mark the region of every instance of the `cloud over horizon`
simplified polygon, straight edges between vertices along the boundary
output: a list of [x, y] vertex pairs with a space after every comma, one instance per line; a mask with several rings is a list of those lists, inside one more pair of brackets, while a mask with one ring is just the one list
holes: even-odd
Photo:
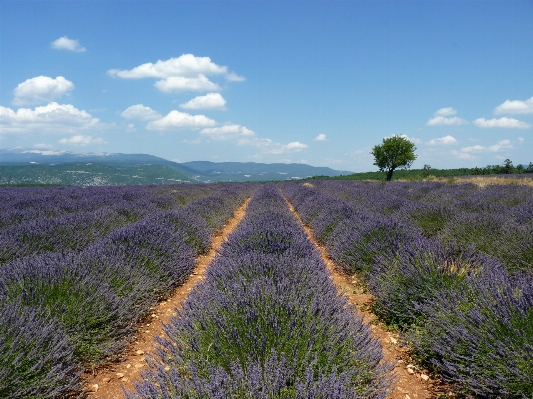
[[75, 132], [81, 129], [85, 130], [97, 128], [101, 125], [99, 119], [92, 116], [84, 110], [80, 110], [69, 104], [59, 104], [54, 101], [45, 106], [36, 107], [35, 109], [24, 108], [20, 108], [16, 111], [6, 107], [0, 106], [0, 127], [3, 133], [14, 133], [47, 132], [58, 133], [65, 132]]
[[255, 137], [255, 133], [251, 130], [243, 126], [235, 124], [227, 124], [220, 127], [205, 128], [200, 131], [200, 135], [208, 138], [214, 140], [237, 140], [251, 137]]
[[430, 140], [427, 144], [432, 146], [439, 145], [449, 145], [457, 143], [457, 141], [453, 136], [449, 135], [448, 135], [441, 138], [437, 138]]
[[62, 76], [58, 76], [54, 79], [50, 77], [41, 75], [27, 80], [17, 85], [13, 92], [14, 98], [11, 104], [18, 106], [40, 103], [48, 103], [67, 94], [75, 88], [74, 84]]
[[174, 110], [165, 116], [159, 119], [149, 122], [146, 128], [149, 130], [160, 130], [187, 129], [199, 129], [205, 127], [216, 126], [216, 121], [207, 117], [204, 115], [193, 115], [175, 110]]
[[63, 138], [58, 141], [58, 143], [63, 144], [69, 144], [79, 146], [86, 146], [92, 144], [106, 144], [106, 142], [101, 138], [94, 138], [91, 136], [75, 135], [70, 138]]
[[491, 153], [495, 153], [500, 152], [504, 150], [509, 150], [514, 148], [510, 140], [506, 139], [505, 140], [501, 140], [497, 143], [493, 145], [487, 147], [480, 145], [476, 145], [462, 148], [460, 151], [452, 151], [452, 155], [460, 159], [473, 159], [477, 158], [472, 154]]
[[514, 128], [523, 129], [530, 128], [531, 125], [513, 118], [504, 117], [500, 118], [495, 118], [487, 120], [484, 118], [479, 118], [473, 121], [473, 124], [478, 127], [485, 128]]

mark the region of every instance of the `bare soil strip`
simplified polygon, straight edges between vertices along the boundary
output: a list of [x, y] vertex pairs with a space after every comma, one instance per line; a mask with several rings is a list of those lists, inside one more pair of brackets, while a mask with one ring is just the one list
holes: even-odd
[[109, 364], [95, 371], [94, 375], [90, 372], [84, 374], [87, 390], [91, 399], [121, 399], [125, 397], [123, 387], [127, 390], [133, 390], [135, 381], [140, 380], [140, 374], [142, 370], [147, 370], [148, 366], [145, 360], [145, 355], [153, 350], [155, 343], [154, 336], [164, 336], [163, 323], [169, 323], [171, 317], [175, 315], [174, 308], [181, 308], [181, 304], [186, 298], [195, 285], [204, 278], [204, 273], [228, 235], [233, 231], [244, 216], [249, 199], [235, 211], [233, 216], [213, 238], [211, 247], [208, 253], [197, 258], [195, 269], [184, 284], [176, 288], [172, 295], [166, 301], [162, 301], [152, 308], [150, 316], [139, 324], [136, 339], [127, 347], [120, 362]]
[[432, 399], [440, 397], [447, 397], [450, 390], [448, 386], [439, 381], [432, 378], [427, 370], [420, 370], [415, 367], [410, 357], [408, 348], [401, 346], [399, 335], [388, 330], [369, 309], [371, 303], [373, 299], [372, 295], [366, 292], [363, 285], [357, 276], [350, 276], [340, 271], [341, 270], [333, 261], [324, 247], [316, 241], [312, 231], [300, 218], [291, 203], [287, 201], [291, 210], [296, 216], [304, 228], [309, 238], [320, 252], [335, 285], [339, 293], [346, 296], [349, 302], [361, 313], [365, 322], [370, 323], [372, 332], [381, 343], [386, 360], [397, 363], [393, 371], [397, 377], [397, 382], [389, 399]]

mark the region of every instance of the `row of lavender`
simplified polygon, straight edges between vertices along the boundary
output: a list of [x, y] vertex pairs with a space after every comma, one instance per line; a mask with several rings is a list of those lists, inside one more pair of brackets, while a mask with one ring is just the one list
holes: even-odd
[[0, 189], [0, 264], [29, 255], [47, 252], [79, 251], [84, 249], [100, 238], [118, 229], [148, 216], [179, 208], [188, 203], [215, 192], [215, 186], [197, 185], [177, 185], [173, 186], [117, 187], [94, 187], [4, 188]]
[[168, 338], [161, 338], [158, 354], [152, 360], [152, 370], [144, 375], [144, 381], [136, 386], [136, 392], [126, 395], [131, 399], [198, 398], [385, 398], [390, 384], [390, 365], [384, 363], [380, 345], [372, 337], [368, 327], [349, 305], [344, 297], [338, 295], [321, 258], [274, 184], [270, 183], [258, 190], [248, 206], [245, 218], [223, 246], [207, 272], [205, 280], [192, 291], [179, 314], [164, 328]]
[[[400, 205], [394, 210], [395, 216], [379, 214], [382, 210], [394, 208], [396, 204], [406, 204], [408, 196], [428, 187], [411, 185], [411, 191], [395, 186], [371, 196], [370, 189], [362, 184], [362, 194], [353, 188], [353, 196], [348, 196], [349, 191], [329, 183], [319, 189], [295, 183], [283, 185], [283, 192], [293, 204], [306, 224], [313, 228], [317, 237], [328, 249], [334, 260], [349, 274], [360, 273], [375, 298], [374, 311], [387, 322], [400, 328], [404, 333], [405, 340], [411, 347], [421, 363], [432, 368], [445, 379], [455, 384], [458, 390], [473, 393], [483, 398], [533, 398], [533, 279], [530, 273], [525, 273], [516, 268], [509, 272], [509, 266], [465, 243], [426, 237], [424, 230], [411, 223], [409, 218], [395, 217], [403, 214]], [[390, 201], [376, 194], [387, 194], [387, 190], [404, 192]], [[455, 193], [463, 191], [472, 194], [474, 187], [457, 187]], [[484, 210], [500, 206], [489, 200]], [[335, 197], [322, 191], [326, 187], [335, 192]], [[465, 203], [469, 202], [469, 195], [463, 197]], [[533, 269], [530, 262], [524, 269]], [[351, 202], [340, 200], [343, 195]], [[449, 189], [443, 188], [439, 197]]]
[[66, 397], [82, 390], [80, 376], [83, 367], [93, 366], [120, 353], [127, 341], [133, 338], [135, 323], [160, 299], [169, 293], [172, 288], [183, 283], [194, 267], [195, 257], [209, 248], [212, 232], [223, 225], [236, 209], [258, 186], [250, 184], [214, 185], [210, 194], [179, 208], [164, 212], [153, 212], [136, 222], [116, 230], [89, 245], [81, 251], [53, 252], [18, 258], [0, 266], [0, 385], [0, 397], [21, 398], [49, 398]]
[[327, 181], [316, 183], [315, 188], [323, 192], [336, 197], [359, 209], [388, 215], [422, 229], [425, 237], [435, 237], [444, 243], [453, 241], [466, 245], [475, 245], [478, 250], [499, 260], [511, 270], [519, 270], [533, 272], [533, 187], [521, 185], [494, 185], [482, 188], [472, 184], [448, 184], [436, 182], [399, 182], [392, 185], [369, 182]]

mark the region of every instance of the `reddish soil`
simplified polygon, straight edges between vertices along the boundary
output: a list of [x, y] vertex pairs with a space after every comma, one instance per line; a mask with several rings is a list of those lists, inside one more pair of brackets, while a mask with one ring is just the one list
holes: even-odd
[[134, 389], [134, 382], [139, 381], [141, 371], [149, 369], [145, 359], [145, 354], [152, 352], [155, 344], [154, 337], [159, 336], [164, 336], [163, 323], [169, 323], [171, 317], [175, 314], [175, 310], [181, 308], [181, 304], [186, 298], [195, 285], [202, 280], [207, 268], [215, 256], [217, 249], [219, 249], [226, 238], [235, 228], [244, 216], [249, 199], [237, 209], [234, 215], [213, 238], [211, 247], [208, 253], [197, 258], [195, 269], [186, 282], [175, 290], [169, 298], [153, 307], [149, 318], [138, 324], [138, 330], [134, 340], [125, 351], [120, 362], [108, 364], [96, 370], [93, 374], [89, 372], [84, 375], [90, 399], [125, 399], [123, 388], [130, 391]]
[[394, 372], [396, 376], [396, 383], [389, 399], [429, 399], [450, 397], [454, 394], [446, 394], [451, 391], [447, 385], [432, 377], [428, 371], [416, 367], [409, 355], [409, 349], [400, 345], [400, 339], [398, 334], [389, 330], [369, 309], [373, 299], [372, 295], [366, 292], [363, 285], [357, 276], [350, 276], [342, 272], [335, 264], [324, 247], [316, 241], [311, 228], [304, 224], [290, 202], [290, 207], [304, 228], [310, 239], [321, 253], [323, 259], [340, 294], [345, 295], [350, 303], [359, 311], [365, 322], [369, 323], [373, 334], [381, 343], [386, 360], [395, 363]]

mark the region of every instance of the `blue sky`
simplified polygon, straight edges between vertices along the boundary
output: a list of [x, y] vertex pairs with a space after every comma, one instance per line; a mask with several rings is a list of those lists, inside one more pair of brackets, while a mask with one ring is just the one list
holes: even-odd
[[385, 137], [403, 134], [416, 143], [418, 157], [412, 168], [422, 168], [425, 163], [437, 168], [471, 167], [502, 163], [508, 157], [516, 164], [533, 162], [533, 1], [201, 1], [1, 1], [0, 8], [0, 148], [25, 147], [49, 153], [60, 151], [146, 153], [181, 162], [197, 160], [224, 161], [299, 162], [351, 171], [377, 170], [369, 151]]

